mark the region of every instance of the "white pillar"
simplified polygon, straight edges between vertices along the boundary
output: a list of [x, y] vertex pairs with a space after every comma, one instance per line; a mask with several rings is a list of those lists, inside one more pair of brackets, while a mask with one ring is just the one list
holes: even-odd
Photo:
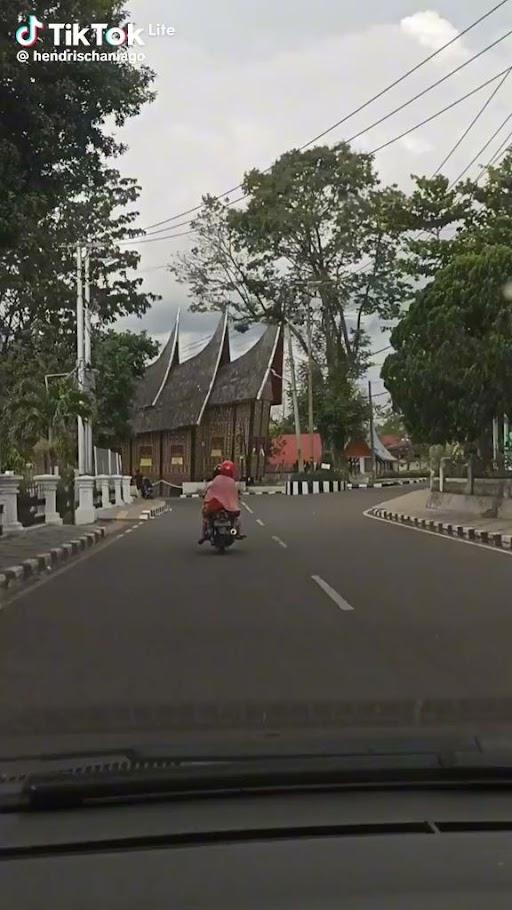
[[[77, 297], [76, 310], [77, 332], [77, 370], [78, 388], [83, 392], [85, 383], [84, 316], [83, 283], [82, 258], [82, 248], [80, 242], [78, 242], [76, 252], [77, 280]], [[85, 475], [86, 469], [85, 435], [84, 422], [79, 415], [77, 418], [78, 442], [78, 470], [80, 475]]]
[[111, 507], [110, 498], [110, 479], [109, 475], [103, 474], [97, 476], [96, 479], [100, 486], [102, 505], [103, 509]]
[[56, 498], [57, 488], [59, 480], [58, 476], [52, 474], [48, 475], [38, 475], [33, 478], [37, 484], [45, 501], [45, 524], [56, 525], [62, 525], [63, 521], [60, 515], [57, 511], [56, 504]]
[[132, 504], [132, 498], [130, 490], [131, 484], [131, 475], [122, 475], [122, 497], [124, 502], [128, 504]]
[[122, 475], [113, 475], [112, 480], [114, 481], [115, 497], [115, 505], [118, 506], [123, 504], [122, 493]]
[[3, 506], [2, 527], [5, 532], [22, 530], [22, 524], [18, 521], [17, 504], [17, 497], [19, 490], [19, 483], [22, 478], [11, 473], [0, 474], [0, 502]]
[[77, 485], [79, 504], [75, 512], [75, 525], [93, 524], [96, 519], [96, 511], [94, 507], [94, 484], [95, 478], [87, 475], [76, 476], [75, 483]]

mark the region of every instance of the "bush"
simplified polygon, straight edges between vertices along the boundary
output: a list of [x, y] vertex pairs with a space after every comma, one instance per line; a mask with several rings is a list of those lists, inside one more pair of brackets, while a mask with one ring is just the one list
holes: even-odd
[[318, 471], [298, 472], [290, 473], [289, 478], [290, 480], [299, 481], [322, 481], [326, 480], [339, 481], [347, 480], [347, 474], [339, 471], [327, 470], [316, 470]]

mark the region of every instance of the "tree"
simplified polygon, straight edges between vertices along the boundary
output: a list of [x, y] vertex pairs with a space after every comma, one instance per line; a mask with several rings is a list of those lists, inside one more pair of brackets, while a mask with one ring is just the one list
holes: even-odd
[[[103, 171], [101, 187], [91, 181], [80, 197], [66, 199], [12, 249], [0, 251], [0, 356], [22, 340], [26, 343], [35, 331], [45, 333], [49, 353], [58, 350], [61, 358], [65, 348], [74, 357], [76, 325], [76, 273], [75, 246], [77, 241], [95, 243], [91, 250], [92, 319], [98, 326], [111, 323], [121, 316], [143, 314], [157, 297], [141, 290], [142, 279], [132, 275], [140, 256], [135, 250], [120, 246], [119, 241], [134, 234], [132, 224], [138, 213], [128, 209], [138, 198], [139, 188], [131, 178], [121, 178], [116, 169], [108, 168]], [[60, 360], [61, 372], [71, 369], [71, 364]]]
[[408, 312], [391, 334], [391, 343], [396, 351], [385, 360], [382, 375], [395, 404], [403, 414], [407, 427], [418, 442], [436, 443], [460, 442], [468, 445], [479, 441], [480, 451], [484, 451], [493, 417], [510, 410], [512, 399], [512, 314], [505, 290], [512, 274], [512, 249], [501, 245], [487, 246], [475, 243], [475, 249], [456, 255], [416, 297]]
[[79, 415], [85, 419], [91, 417], [93, 408], [91, 399], [84, 393], [80, 392], [71, 378], [61, 378], [47, 386], [42, 377], [32, 372], [25, 372], [14, 385], [12, 398], [7, 413], [0, 414], [0, 423], [4, 428], [4, 436], [9, 457], [18, 460], [27, 460], [38, 446], [38, 452], [44, 456], [46, 472], [55, 462], [68, 463], [74, 452], [76, 436], [76, 420]]
[[397, 265], [404, 228], [403, 215], [406, 200], [396, 186], [381, 188], [371, 156], [355, 152], [345, 142], [333, 147], [317, 147], [303, 152], [294, 150], [282, 155], [267, 172], [251, 171], [241, 183], [248, 204], [239, 212], [208, 196], [200, 214], [193, 224], [198, 240], [190, 253], [177, 258], [171, 267], [178, 279], [190, 286], [193, 310], [228, 309], [240, 329], [257, 320], [286, 323], [306, 354], [308, 349], [305, 327], [312, 296], [313, 349], [313, 356], [317, 369], [315, 415], [324, 443], [338, 457], [349, 437], [361, 431], [367, 409], [356, 382], [367, 366], [370, 351], [363, 320], [373, 313], [385, 320], [396, 318], [408, 282]]
[[382, 407], [377, 406], [374, 408], [375, 414], [377, 432], [381, 435], [395, 435], [404, 440], [407, 436], [407, 432], [402, 415], [389, 406]]
[[95, 431], [98, 444], [107, 447], [124, 440], [130, 436], [130, 420], [135, 381], [143, 375], [147, 361], [155, 357], [158, 352], [158, 345], [144, 332], [138, 334], [110, 330], [98, 333], [93, 350], [93, 365], [97, 369]]
[[[171, 267], [179, 280], [190, 285], [193, 310], [228, 309], [241, 328], [256, 320], [288, 322], [304, 351], [307, 347], [304, 329], [309, 296], [317, 297], [314, 319], [318, 342], [314, 352], [321, 352], [329, 375], [341, 371], [346, 375], [360, 372], [366, 364], [364, 317], [377, 313], [385, 320], [397, 316], [405, 282], [396, 265], [403, 226], [395, 215], [402, 212], [405, 200], [396, 186], [381, 188], [370, 156], [352, 151], [346, 143], [331, 147], [317, 147], [304, 152], [292, 151], [281, 156], [267, 172], [253, 171], [246, 175], [242, 184], [247, 203], [245, 210], [237, 211], [216, 200], [207, 197], [199, 217], [192, 223], [199, 240], [190, 253], [177, 258]], [[353, 322], [347, 313], [355, 309]]]
[[[329, 452], [334, 465], [343, 462], [343, 452], [350, 439], [365, 436], [369, 418], [369, 407], [368, 402], [351, 376], [340, 373], [330, 373], [315, 364], [313, 370], [313, 404], [314, 426], [320, 435], [324, 451]], [[299, 367], [297, 376], [299, 414], [302, 428], [308, 427], [308, 366], [302, 363]]]
[[[0, 0], [0, 19], [3, 25], [0, 35], [0, 181], [0, 246], [13, 246], [66, 197], [78, 195], [83, 188], [83, 162], [87, 159], [89, 172], [95, 172], [100, 183], [105, 160], [119, 155], [124, 148], [106, 128], [107, 124], [119, 127], [153, 97], [149, 88], [155, 75], [146, 67], [114, 62], [85, 62], [31, 61], [21, 65], [16, 59], [15, 31], [20, 20], [34, 13], [42, 22], [107, 22], [112, 25], [122, 24], [126, 18], [123, 0], [53, 0]], [[51, 50], [48, 30], [43, 30], [38, 41], [38, 50]]]

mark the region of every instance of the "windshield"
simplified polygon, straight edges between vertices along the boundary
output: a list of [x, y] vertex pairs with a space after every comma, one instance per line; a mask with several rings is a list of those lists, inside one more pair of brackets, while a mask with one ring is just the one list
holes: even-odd
[[295, 0], [248, 2], [60, 1], [52, 3], [3, 2], [0, 81], [0, 724], [3, 757], [106, 751], [145, 745], [209, 754], [330, 751], [348, 734], [370, 742], [377, 730], [411, 737], [421, 731], [480, 733], [508, 727], [512, 719], [512, 666], [509, 641], [512, 570], [512, 165], [509, 3], [447, 1], [432, 10], [416, 0], [354, 4]]

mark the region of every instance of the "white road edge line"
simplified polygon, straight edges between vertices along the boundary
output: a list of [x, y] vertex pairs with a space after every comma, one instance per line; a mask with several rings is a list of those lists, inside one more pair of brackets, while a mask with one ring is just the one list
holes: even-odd
[[257, 520], [256, 518], [256, 523], [263, 527], [265, 526], [263, 521], [262, 520], [258, 518]]
[[282, 548], [287, 549], [288, 546], [282, 539], [277, 536], [273, 536], [272, 539], [279, 544]]
[[242, 502], [242, 506], [246, 509], [245, 510], [251, 514], [254, 514], [254, 511], [244, 502]]
[[512, 556], [512, 550], [508, 550], [475, 541], [471, 541], [454, 535], [442, 534], [428, 529], [405, 524], [371, 514], [371, 509], [379, 506], [373, 506], [370, 510], [364, 511], [363, 516], [376, 521], [384, 522], [389, 525], [430, 535], [444, 540], [473, 546], [498, 554], [510, 557]]
[[346, 600], [318, 575], [312, 575], [311, 577], [319, 586], [336, 604], [342, 611], [353, 611], [354, 609]]

